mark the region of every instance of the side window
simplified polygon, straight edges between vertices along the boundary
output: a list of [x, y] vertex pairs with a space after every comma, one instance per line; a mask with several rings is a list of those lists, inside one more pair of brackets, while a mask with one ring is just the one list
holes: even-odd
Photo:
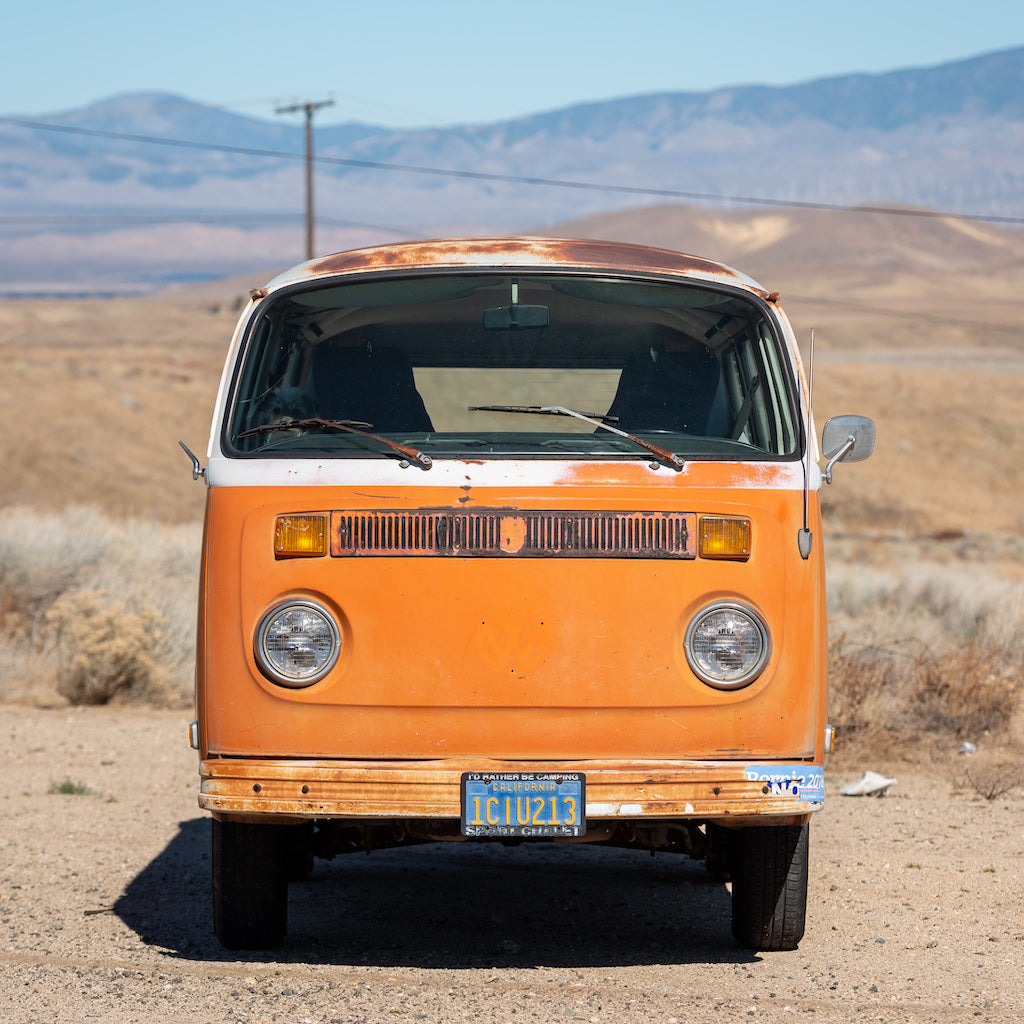
[[766, 401], [769, 405], [769, 414], [775, 445], [774, 450], [781, 453], [793, 451], [795, 447], [795, 425], [793, 421], [789, 401], [781, 401], [781, 396], [785, 395], [786, 385], [775, 342], [768, 331], [767, 325], [760, 323], [758, 333], [758, 342], [761, 358], [770, 387], [766, 387]]
[[794, 451], [795, 427], [786, 397], [785, 379], [774, 340], [765, 324], [761, 323], [756, 328], [732, 339], [722, 354], [723, 371], [733, 419], [731, 438], [775, 454], [784, 454]]

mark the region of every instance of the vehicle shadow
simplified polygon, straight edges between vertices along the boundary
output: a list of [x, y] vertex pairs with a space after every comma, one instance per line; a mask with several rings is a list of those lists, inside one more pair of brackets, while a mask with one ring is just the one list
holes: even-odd
[[318, 861], [311, 879], [289, 886], [289, 933], [283, 944], [268, 952], [225, 951], [213, 936], [210, 906], [210, 820], [200, 817], [183, 823], [169, 845], [129, 884], [113, 910], [147, 944], [165, 949], [168, 955], [203, 961], [289, 962], [445, 969], [624, 966], [676, 963], [750, 963], [759, 957], [736, 946], [729, 929], [730, 895], [724, 884], [710, 880], [703, 866], [678, 855], [540, 843], [508, 847], [490, 843], [440, 844], [341, 856], [331, 862]]

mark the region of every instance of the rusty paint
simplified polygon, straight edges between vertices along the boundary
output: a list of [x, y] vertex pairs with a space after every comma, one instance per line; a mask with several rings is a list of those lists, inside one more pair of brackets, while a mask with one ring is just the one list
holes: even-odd
[[514, 238], [473, 238], [418, 241], [356, 250], [325, 256], [279, 276], [269, 285], [271, 289], [327, 276], [372, 273], [454, 269], [468, 267], [499, 270], [517, 269], [604, 270], [622, 273], [682, 277], [741, 287], [767, 300], [769, 293], [750, 278], [727, 266], [704, 258], [646, 246], [578, 239]]
[[[353, 761], [340, 764], [327, 761], [243, 761], [214, 759], [202, 761], [200, 806], [222, 816], [243, 818], [283, 816], [293, 819], [405, 819], [428, 818], [457, 819], [460, 814], [460, 780], [462, 772], [580, 771], [581, 762], [532, 762], [528, 764], [472, 758], [422, 763], [412, 767], [403, 762]], [[733, 827], [758, 819], [803, 820], [820, 806], [789, 794], [775, 793], [758, 781], [746, 780], [743, 764], [692, 762], [662, 762], [646, 764], [594, 760], [583, 763], [587, 780], [587, 821], [657, 818], [671, 820], [718, 818], [727, 814]]]
[[521, 511], [511, 516], [507, 510], [486, 508], [462, 511], [441, 508], [410, 511], [384, 510], [332, 511], [331, 516], [331, 556], [336, 557], [371, 556], [463, 557], [640, 558], [696, 558], [696, 517], [693, 513], [557, 511]]

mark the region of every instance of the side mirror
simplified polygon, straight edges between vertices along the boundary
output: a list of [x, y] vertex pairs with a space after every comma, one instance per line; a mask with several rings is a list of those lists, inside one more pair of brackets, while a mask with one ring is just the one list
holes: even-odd
[[832, 469], [836, 462], [843, 461], [855, 462], [867, 459], [873, 452], [875, 441], [875, 425], [871, 419], [857, 415], [840, 415], [829, 419], [824, 426], [822, 438], [822, 449], [828, 461], [822, 475], [827, 483], [832, 483]]

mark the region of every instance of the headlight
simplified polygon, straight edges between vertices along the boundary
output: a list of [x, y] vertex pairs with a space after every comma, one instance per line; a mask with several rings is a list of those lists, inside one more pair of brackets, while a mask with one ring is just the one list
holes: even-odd
[[341, 635], [334, 618], [322, 607], [310, 601], [293, 601], [276, 607], [265, 616], [258, 627], [255, 649], [256, 657], [264, 673], [275, 682], [288, 687], [301, 687], [309, 685], [324, 677], [336, 662], [341, 648]]
[[736, 603], [718, 603], [705, 608], [695, 616], [688, 627], [685, 639], [685, 651], [688, 662], [695, 674], [708, 684], [719, 689], [736, 689], [748, 684], [760, 673], [768, 659], [770, 646], [767, 629], [758, 615], [748, 608]]

